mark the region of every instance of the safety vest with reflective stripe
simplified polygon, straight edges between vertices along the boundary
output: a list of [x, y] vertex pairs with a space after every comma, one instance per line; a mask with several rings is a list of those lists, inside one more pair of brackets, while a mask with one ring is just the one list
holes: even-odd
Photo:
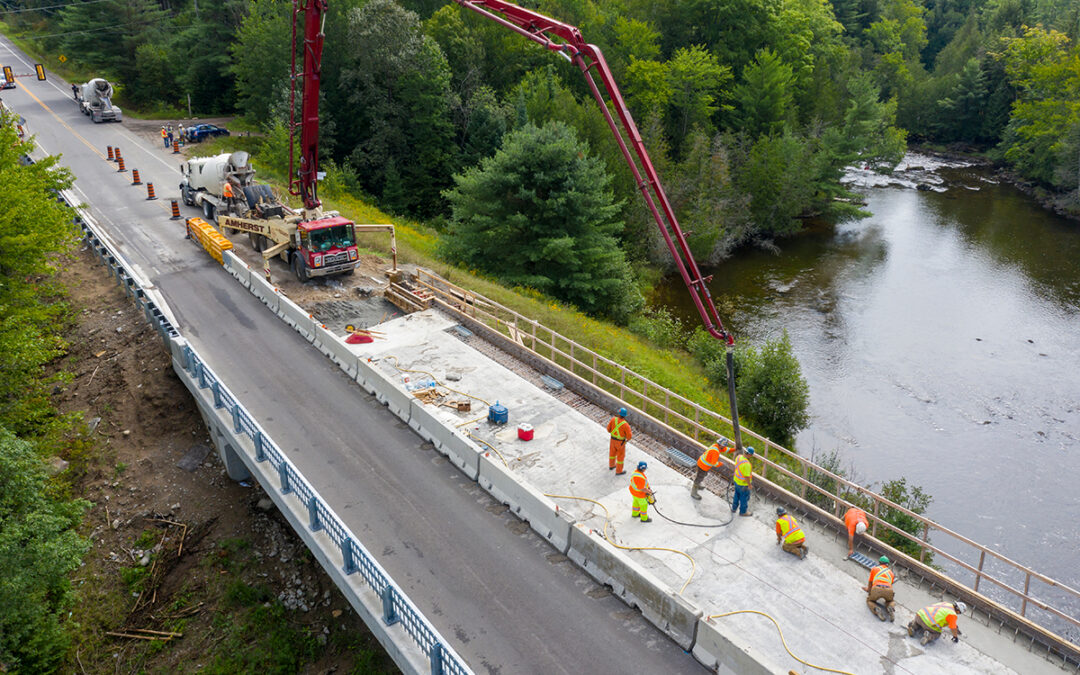
[[752, 464], [746, 456], [741, 455], [736, 459], [734, 471], [734, 481], [736, 485], [743, 486], [749, 486], [752, 480]]
[[883, 564], [873, 568], [870, 573], [869, 586], [879, 586], [892, 587], [895, 580], [895, 576], [892, 570]]
[[705, 452], [700, 455], [697, 462], [699, 468], [703, 471], [708, 471], [718, 466], [720, 462], [720, 458], [721, 450], [718, 444], [714, 443], [707, 448]]
[[778, 519], [777, 523], [781, 531], [781, 536], [784, 537], [784, 543], [790, 544], [805, 540], [805, 536], [800, 527], [791, 515], [784, 515]]
[[628, 428], [627, 422], [619, 417], [613, 417], [608, 426], [611, 438], [620, 441], [627, 441], [627, 436], [623, 435], [622, 431], [625, 425]]
[[938, 603], [920, 609], [917, 613], [917, 617], [920, 619], [924, 626], [936, 632], [941, 632], [948, 624], [948, 617], [957, 615], [952, 603]]
[[629, 489], [633, 497], [644, 498], [647, 496], [648, 484], [645, 474], [640, 471], [636, 471], [632, 474]]

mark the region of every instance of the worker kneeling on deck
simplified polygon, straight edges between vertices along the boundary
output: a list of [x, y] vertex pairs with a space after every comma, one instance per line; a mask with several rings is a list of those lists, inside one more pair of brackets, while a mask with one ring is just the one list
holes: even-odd
[[960, 632], [957, 623], [957, 616], [963, 613], [967, 608], [964, 602], [943, 602], [927, 606], [919, 610], [907, 627], [909, 637], [920, 637], [920, 642], [924, 645], [936, 641], [941, 635], [944, 629], [948, 626], [953, 636], [952, 641], [955, 643], [959, 641]]
[[[890, 559], [882, 555], [879, 559], [880, 564], [871, 570], [868, 583], [863, 589], [868, 593], [866, 602], [871, 611], [882, 621], [895, 621], [895, 608], [893, 584], [895, 580], [895, 575], [889, 567]], [[884, 601], [884, 606], [878, 603], [879, 599]]]
[[808, 547], [805, 541], [805, 535], [793, 516], [789, 515], [784, 508], [780, 507], [776, 511], [778, 518], [776, 525], [777, 544], [781, 544], [784, 551], [803, 559], [808, 551]]
[[861, 535], [865, 533], [868, 526], [866, 513], [861, 509], [853, 507], [848, 509], [844, 516], [844, 519], [848, 534], [848, 557], [852, 556], [854, 552], [854, 539], [857, 534]]
[[641, 522], [651, 522], [647, 511], [650, 497], [652, 496], [653, 492], [649, 486], [645, 473], [647, 466], [646, 462], [642, 461], [637, 464], [637, 470], [632, 474], [629, 489], [633, 497], [633, 503], [632, 518], [640, 518]]
[[702, 453], [697, 460], [698, 470], [697, 474], [693, 482], [690, 495], [693, 499], [700, 500], [701, 498], [698, 492], [703, 481], [708, 472], [720, 465], [720, 455], [734, 452], [735, 448], [731, 446], [731, 442], [724, 437], [720, 437]]

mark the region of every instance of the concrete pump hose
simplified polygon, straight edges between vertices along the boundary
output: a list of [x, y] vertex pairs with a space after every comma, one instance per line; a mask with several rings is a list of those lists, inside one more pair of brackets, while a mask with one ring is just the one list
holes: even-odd
[[774, 625], [778, 631], [783, 645], [788, 654], [793, 658], [808, 667], [827, 672], [836, 673], [843, 675], [856, 675], [848, 671], [834, 669], [814, 664], [803, 659], [795, 655], [788, 646], [779, 623], [771, 616], [764, 612], [756, 610], [737, 610], [729, 612], [706, 616], [707, 620], [741, 614], [756, 614], [768, 618]]
[[683, 556], [689, 560], [691, 564], [691, 572], [677, 594], [681, 595], [696, 573], [696, 563], [690, 555], [684, 551], [665, 547], [642, 547], [626, 546], [616, 543], [608, 533], [608, 528], [611, 519], [610, 512], [605, 505], [598, 501], [590, 498], [574, 496], [547, 494], [545, 492], [544, 496], [555, 499], [568, 499], [586, 501], [600, 506], [605, 511], [604, 529], [603, 536], [612, 546], [624, 550], [654, 550], [675, 553]]

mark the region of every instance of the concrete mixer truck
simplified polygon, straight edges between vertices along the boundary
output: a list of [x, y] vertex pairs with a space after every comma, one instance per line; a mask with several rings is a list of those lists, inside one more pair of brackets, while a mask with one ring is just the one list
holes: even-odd
[[206, 221], [218, 225], [223, 232], [230, 230], [247, 233], [251, 244], [267, 260], [279, 255], [302, 282], [311, 277], [352, 273], [359, 261], [357, 234], [363, 232], [390, 232], [391, 248], [396, 252], [393, 225], [357, 225], [333, 212], [325, 212], [317, 218], [305, 220], [301, 214], [281, 203], [268, 186], [255, 183], [247, 152], [238, 151], [215, 156], [191, 159], [181, 164], [182, 179], [179, 186], [183, 200], [187, 205], [201, 207]]
[[73, 88], [75, 99], [83, 114], [89, 115], [94, 123], [113, 121], [122, 122], [122, 113], [120, 108], [112, 104], [111, 99], [113, 95], [113, 87], [108, 81], [102, 78], [95, 78], [82, 85]]

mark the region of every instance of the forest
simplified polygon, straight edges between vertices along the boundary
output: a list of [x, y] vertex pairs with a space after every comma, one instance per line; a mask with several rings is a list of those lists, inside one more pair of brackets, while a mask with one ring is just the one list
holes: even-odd
[[[801, 230], [808, 217], [836, 219], [861, 215], [857, 198], [840, 183], [844, 168], [855, 163], [890, 169], [912, 143], [987, 156], [1080, 212], [1080, 3], [1063, 0], [540, 0], [529, 7], [580, 28], [586, 40], [600, 46], [628, 103], [698, 260], [712, 267], [745, 245], [770, 245]], [[340, 0], [329, 7], [322, 78], [322, 161], [330, 181], [392, 213], [422, 220], [439, 232], [445, 258], [574, 304], [586, 312], [625, 322], [642, 307], [642, 276], [665, 270], [670, 256], [577, 66], [448, 0]], [[34, 41], [45, 54], [63, 54], [82, 71], [108, 77], [119, 85], [121, 103], [139, 110], [177, 110], [189, 100], [197, 115], [234, 114], [265, 134], [264, 166], [287, 151], [292, 5], [288, 0], [91, 0], [59, 5], [53, 0], [20, 0], [3, 18], [10, 30]], [[568, 201], [552, 197], [551, 190], [578, 196]], [[489, 255], [507, 249], [522, 251], [521, 256]]]

